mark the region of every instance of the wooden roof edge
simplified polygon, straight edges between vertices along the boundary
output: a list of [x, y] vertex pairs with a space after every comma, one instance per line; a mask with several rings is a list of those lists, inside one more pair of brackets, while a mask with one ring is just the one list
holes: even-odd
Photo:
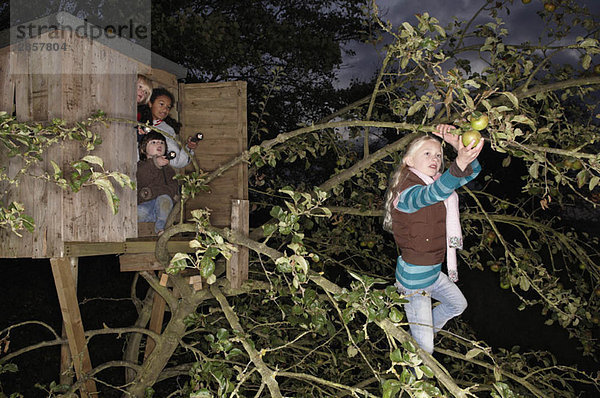
[[[109, 38], [105, 35], [101, 35], [93, 39], [109, 47], [142, 63], [149, 65], [154, 68], [164, 70], [175, 75], [177, 79], [184, 79], [187, 75], [187, 68], [168, 59], [130, 40], [120, 37]], [[21, 40], [26, 40], [30, 36], [20, 38], [19, 26], [31, 24], [38, 27], [42, 27], [42, 33], [47, 33], [52, 27], [54, 29], [62, 27], [86, 26], [86, 32], [94, 25], [67, 12], [60, 12], [22, 23], [18, 26], [13, 26], [0, 32], [0, 48], [8, 47]]]

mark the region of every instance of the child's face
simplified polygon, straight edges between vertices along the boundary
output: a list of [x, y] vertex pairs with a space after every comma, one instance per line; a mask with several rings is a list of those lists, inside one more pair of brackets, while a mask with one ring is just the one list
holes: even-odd
[[139, 82], [137, 84], [137, 104], [141, 104], [145, 103], [148, 98], [150, 94], [146, 86]]
[[435, 176], [440, 169], [442, 162], [442, 155], [441, 144], [436, 140], [427, 140], [421, 144], [414, 154], [406, 159], [406, 164], [431, 177]]
[[166, 146], [164, 141], [156, 139], [147, 142], [146, 147], [146, 155], [149, 157], [161, 156], [165, 155], [166, 150]]
[[157, 97], [154, 101], [150, 103], [151, 112], [154, 119], [165, 119], [168, 115], [170, 111], [172, 106], [171, 100], [167, 95], [162, 95]]

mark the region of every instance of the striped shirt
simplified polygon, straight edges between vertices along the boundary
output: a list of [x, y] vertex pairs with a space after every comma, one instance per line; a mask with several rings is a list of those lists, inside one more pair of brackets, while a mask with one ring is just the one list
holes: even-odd
[[474, 160], [471, 164], [473, 171], [468, 177], [457, 177], [453, 175], [447, 170], [436, 180], [432, 184], [426, 185], [415, 185], [406, 189], [400, 193], [396, 206], [399, 211], [406, 213], [413, 213], [424, 207], [443, 201], [451, 195], [453, 191], [474, 179], [481, 171], [481, 167], [478, 161]]
[[[395, 206], [397, 210], [406, 213], [413, 213], [423, 208], [445, 200], [451, 195], [454, 190], [466, 184], [477, 176], [481, 170], [481, 166], [476, 159], [470, 165], [472, 169], [472, 173], [465, 177], [456, 177], [447, 169], [439, 178], [429, 185], [415, 185], [406, 189], [399, 194]], [[432, 265], [415, 265], [405, 262], [400, 255], [397, 260], [395, 276], [398, 282], [408, 289], [419, 289], [427, 287], [434, 283], [437, 279], [441, 271], [441, 263]]]
[[397, 262], [395, 276], [397, 281], [401, 283], [406, 289], [418, 289], [427, 287], [434, 283], [438, 278], [441, 271], [441, 263], [431, 266], [414, 265], [406, 262], [399, 255]]

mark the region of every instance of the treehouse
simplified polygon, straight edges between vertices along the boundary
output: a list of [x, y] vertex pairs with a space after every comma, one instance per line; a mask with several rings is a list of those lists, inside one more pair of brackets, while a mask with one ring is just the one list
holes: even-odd
[[[200, 130], [204, 137], [193, 154], [201, 170], [209, 172], [242, 153], [247, 148], [246, 82], [185, 84], [187, 69], [126, 39], [101, 35], [92, 39], [78, 33], [74, 27], [85, 26], [88, 32], [93, 27], [85, 21], [66, 13], [59, 13], [28, 23], [40, 28], [34, 37], [15, 40], [16, 28], [0, 33], [0, 110], [14, 114], [20, 122], [46, 122], [58, 117], [72, 123], [84, 119], [100, 109], [110, 118], [136, 120], [136, 82], [138, 74], [143, 74], [151, 80], [154, 87], [164, 87], [172, 92], [177, 101], [170, 115], [182, 123], [181, 142]], [[34, 218], [35, 228], [32, 234], [24, 231], [22, 238], [5, 229], [0, 229], [0, 258], [50, 258], [74, 363], [78, 363], [79, 354], [84, 353], [81, 365], [85, 371], [87, 355], [75, 289], [77, 257], [110, 254], [120, 254], [122, 271], [161, 269], [154, 256], [156, 237], [147, 235], [137, 221], [137, 196], [136, 191], [113, 184], [120, 201], [118, 213], [113, 214], [105, 193], [93, 186], [86, 186], [75, 194], [39, 178], [24, 176], [18, 186], [2, 182], [1, 196], [3, 207], [14, 201], [24, 204], [26, 214]], [[247, 233], [248, 223], [247, 180], [247, 165], [243, 162], [226, 171], [210, 183], [210, 191], [199, 195], [187, 202], [184, 213], [187, 219], [193, 209], [210, 208], [212, 225], [227, 227]], [[97, 126], [102, 142], [91, 154], [103, 159], [105, 169], [123, 173], [135, 180], [137, 143], [133, 125], [121, 122], [110, 122], [107, 127]], [[50, 147], [29, 174], [39, 175], [52, 169], [51, 160], [64, 169], [83, 155], [83, 149], [75, 142], [63, 142]], [[228, 276], [233, 286], [239, 286], [247, 276], [247, 252], [240, 250], [228, 264]], [[0, 150], [0, 167], [12, 178], [22, 165], [18, 157], [9, 157], [7, 149], [3, 146]], [[168, 242], [169, 252], [190, 251], [187, 237]], [[194, 170], [190, 164], [183, 172]]]

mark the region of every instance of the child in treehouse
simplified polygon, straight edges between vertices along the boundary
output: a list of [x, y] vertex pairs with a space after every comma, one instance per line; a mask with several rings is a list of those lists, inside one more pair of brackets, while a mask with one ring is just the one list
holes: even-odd
[[[169, 149], [175, 153], [175, 157], [170, 161], [170, 165], [175, 168], [182, 168], [189, 164], [191, 159], [186, 151], [182, 149], [175, 140], [177, 134], [175, 130], [165, 121], [168, 117], [170, 111], [174, 103], [174, 97], [169, 91], [163, 88], [156, 88], [152, 90], [149, 102], [149, 113], [146, 119], [144, 115], [143, 111], [141, 121], [142, 123], [151, 122], [151, 125], [163, 131]], [[185, 144], [193, 155], [193, 151], [197, 146], [197, 142], [192, 141], [190, 136]], [[146, 134], [144, 130], [140, 128], [139, 133]]]
[[138, 208], [138, 222], [155, 222], [155, 232], [160, 236], [164, 231], [167, 218], [175, 202], [178, 198], [179, 187], [177, 181], [173, 179], [175, 172], [169, 165], [169, 160], [165, 157], [168, 148], [165, 136], [155, 131], [151, 131], [144, 135], [139, 146], [139, 160], [137, 164]]
[[[464, 146], [459, 136], [449, 133], [455, 126], [439, 125], [435, 134], [456, 149], [458, 154], [455, 160], [443, 174], [443, 155], [441, 142], [434, 137], [426, 135], [417, 138], [409, 144], [401, 163], [391, 176], [384, 206], [384, 229], [392, 233], [401, 253], [396, 262], [396, 288], [410, 301], [404, 305], [412, 336], [422, 349], [430, 353], [434, 350], [434, 333], [442, 329], [448, 320], [459, 315], [466, 309], [467, 301], [455, 283], [458, 279], [456, 267], [456, 248], [462, 248], [462, 238], [459, 219], [457, 189], [475, 178], [481, 169], [477, 158], [483, 147], [484, 140]], [[440, 271], [446, 253], [448, 276]], [[432, 309], [431, 298], [437, 299], [441, 303]]]
[[[138, 75], [136, 83], [136, 93], [137, 115], [137, 121], [139, 122], [142, 120], [148, 121], [151, 120], [150, 111], [148, 104], [152, 91], [152, 86], [150, 80], [146, 76], [142, 75]], [[138, 134], [137, 137], [138, 144], [139, 144], [145, 132], [142, 128], [138, 127], [137, 130]]]

